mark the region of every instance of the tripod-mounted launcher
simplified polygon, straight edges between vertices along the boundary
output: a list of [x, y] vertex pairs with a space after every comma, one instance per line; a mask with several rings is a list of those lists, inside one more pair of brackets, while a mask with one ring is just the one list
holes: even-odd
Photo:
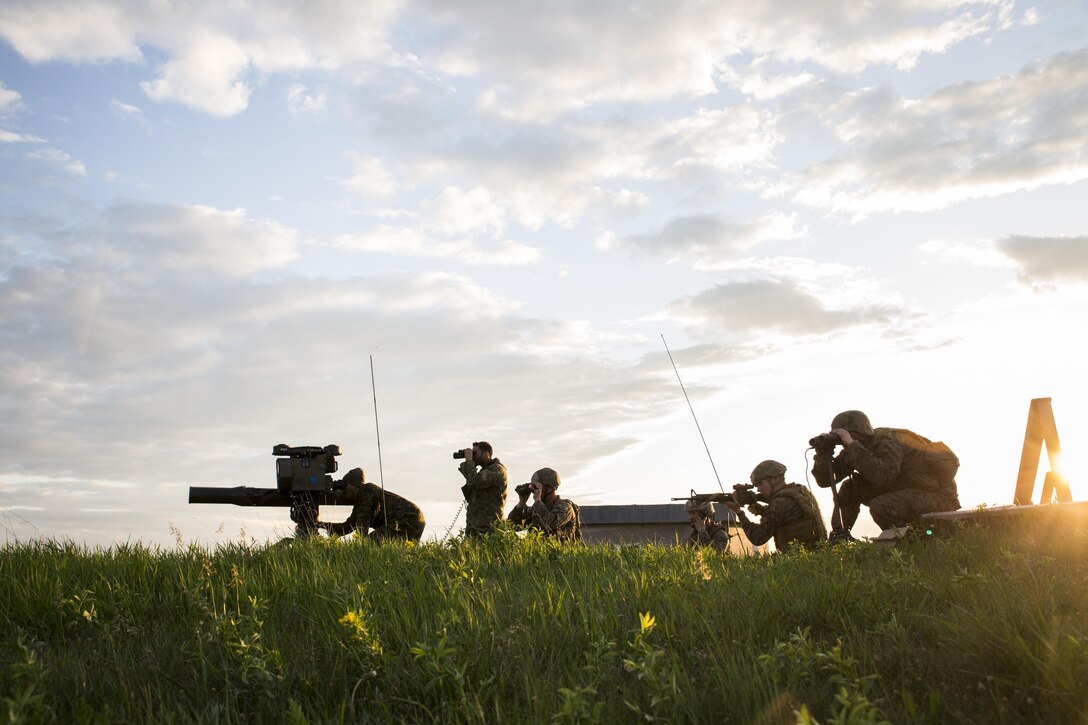
[[346, 492], [342, 481], [334, 481], [331, 475], [339, 469], [335, 457], [341, 454], [340, 446], [333, 444], [323, 446], [290, 446], [278, 443], [271, 451], [276, 458], [276, 488], [261, 488], [242, 486], [230, 488], [208, 487], [189, 487], [189, 504], [230, 504], [240, 506], [290, 507], [292, 520], [298, 524], [300, 532], [311, 533], [316, 531], [319, 507], [323, 505], [352, 505], [356, 495]]

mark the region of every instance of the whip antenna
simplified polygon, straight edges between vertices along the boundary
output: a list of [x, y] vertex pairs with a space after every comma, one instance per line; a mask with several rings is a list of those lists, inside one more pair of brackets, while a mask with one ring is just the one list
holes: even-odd
[[725, 492], [709, 449], [693, 408], [670, 351], [662, 333], [661, 338], [683, 393], [688, 406], [691, 413], [709, 459], [715, 476], [720, 488], [723, 493]]
[[379, 465], [379, 475], [382, 493], [382, 503], [383, 525], [387, 526], [388, 522], [385, 500], [384, 477], [382, 462], [380, 438], [380, 432], [378, 422], [378, 413], [376, 397], [376, 390], [374, 374], [373, 356], [370, 354], [370, 365], [373, 403], [374, 409], [377, 446]]

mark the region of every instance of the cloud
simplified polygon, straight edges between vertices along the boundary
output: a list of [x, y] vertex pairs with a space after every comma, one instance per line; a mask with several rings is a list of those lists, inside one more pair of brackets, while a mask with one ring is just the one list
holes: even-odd
[[666, 308], [665, 314], [681, 322], [704, 338], [720, 336], [744, 339], [782, 335], [798, 337], [829, 334], [846, 328], [864, 325], [890, 326], [907, 316], [901, 308], [890, 305], [868, 305], [834, 308], [818, 295], [793, 281], [786, 279], [762, 278], [719, 284], [695, 294], [675, 301]]
[[164, 64], [157, 80], [140, 83], [149, 98], [157, 101], [174, 100], [216, 116], [232, 116], [245, 109], [252, 89], [241, 79], [249, 65], [250, 59], [243, 49], [230, 37], [218, 35], [204, 34], [192, 42], [184, 51]]
[[[1032, 189], [1049, 184], [1071, 183], [1088, 178], [1088, 139], [1082, 131], [1088, 120], [1088, 50], [1060, 55], [1042, 64], [1025, 68], [1016, 75], [953, 85], [923, 99], [900, 98], [884, 87], [847, 93], [840, 101], [812, 109], [831, 126], [847, 153], [816, 163], [792, 180], [796, 200], [814, 207], [863, 215], [891, 211], [924, 211], [942, 208], [954, 202]], [[827, 100], [813, 96], [814, 104]]]
[[0, 13], [0, 35], [7, 39], [18, 53], [32, 62], [43, 62], [53, 60], [68, 60], [73, 61], [114, 59], [137, 60], [142, 57], [136, 41], [141, 16], [138, 6], [126, 8], [122, 3], [75, 0], [62, 0], [54, 2], [39, 2], [35, 0], [13, 0], [4, 3]]
[[1021, 279], [1029, 284], [1071, 282], [1088, 282], [1088, 236], [1074, 237], [1037, 237], [1014, 235], [995, 242], [995, 248], [1019, 266]]
[[[58, 167], [71, 174], [79, 176], [86, 176], [86, 167], [81, 161], [74, 159], [67, 153], [58, 149], [52, 148], [43, 150], [35, 151], [27, 154], [28, 158], [44, 162], [48, 165]], [[19, 140], [37, 141], [36, 137], [20, 138]]]
[[704, 214], [679, 217], [670, 220], [660, 231], [650, 234], [631, 235], [619, 240], [613, 240], [607, 245], [627, 248], [646, 254], [665, 257], [672, 261], [683, 259], [691, 260], [704, 268], [711, 267], [717, 262], [732, 259], [768, 241], [803, 237], [807, 230], [798, 227], [797, 215], [771, 214], [746, 223], [738, 223], [715, 214]]
[[[301, 5], [285, 1], [232, 3], [228, 6], [171, 3], [135, 4], [105, 0], [13, 0], [0, 7], [0, 32], [23, 57], [33, 62], [56, 60], [81, 61], [142, 61], [141, 46], [154, 49], [166, 59], [157, 68], [157, 77], [140, 84], [150, 98], [159, 101], [176, 101], [212, 115], [229, 116], [245, 110], [252, 88], [251, 75], [311, 69], [366, 69], [377, 59], [393, 59], [385, 32], [403, 4], [398, 0], [356, 3], [345, 0], [329, 0]], [[310, 99], [311, 110], [319, 100], [319, 95]]]
[[492, 201], [487, 189], [477, 188], [467, 190], [454, 187], [445, 187], [437, 198], [421, 204], [422, 224], [423, 229], [450, 236], [469, 233], [477, 233], [495, 236], [502, 234], [505, 225], [506, 211], [499, 205]]
[[274, 222], [253, 221], [246, 218], [244, 210], [223, 211], [209, 207], [166, 204], [121, 203], [108, 207], [103, 216], [103, 223], [108, 227], [110, 244], [103, 252], [130, 269], [138, 259], [143, 262], [153, 261], [160, 268], [193, 270], [225, 277], [244, 277], [268, 269], [283, 266], [299, 257], [297, 232]]
[[0, 82], [0, 117], [12, 115], [23, 110], [24, 106], [21, 94], [14, 90], [7, 88], [3, 82]]
[[874, 64], [912, 68], [923, 55], [941, 53], [960, 41], [1006, 25], [1009, 5], [1003, 0], [976, 2], [947, 1], [854, 8], [828, 2], [803, 3], [779, 2], [753, 3], [729, 2], [633, 7], [618, 0], [546, 10], [527, 2], [506, 2], [500, 10], [487, 1], [461, 2], [455, 6], [431, 1], [422, 4], [444, 30], [445, 43], [436, 53], [435, 66], [447, 74], [482, 77], [490, 82], [481, 94], [481, 108], [521, 120], [548, 118], [605, 101], [642, 102], [675, 97], [699, 97], [716, 92], [715, 80], [723, 66], [746, 54], [771, 57], [789, 64], [813, 63], [839, 72], [857, 73]]
[[349, 152], [345, 155], [351, 161], [355, 171], [354, 175], [340, 182], [341, 187], [357, 193], [365, 197], [382, 198], [391, 196], [398, 188], [397, 184], [391, 176], [381, 159], [373, 157], [362, 157], [354, 152]]
[[22, 134], [0, 129], [0, 143], [43, 143], [44, 139], [31, 134]]
[[[522, 265], [538, 263], [543, 256], [541, 250], [507, 238], [504, 234], [507, 220], [507, 211], [492, 199], [488, 191], [482, 188], [464, 189], [450, 186], [441, 190], [435, 198], [421, 201], [414, 211], [403, 210], [397, 215], [384, 210], [374, 214], [380, 217], [399, 217], [413, 220], [412, 226], [381, 224], [369, 230], [340, 235], [331, 240], [333, 246], [343, 249], [446, 259], [455, 258], [468, 264], [485, 265]], [[384, 168], [376, 159], [356, 161], [357, 165], [371, 167], [372, 173], [365, 172], [342, 184], [357, 189], [376, 185], [378, 192], [392, 193], [392, 181], [383, 180]]]
[[536, 264], [543, 256], [539, 249], [511, 240], [480, 241], [467, 238], [437, 238], [414, 228], [379, 225], [368, 231], [336, 236], [332, 241], [332, 245], [340, 249], [369, 252], [444, 259], [456, 259], [467, 264], [504, 266]]
[[[643, 103], [670, 98], [696, 98], [717, 93], [719, 78], [762, 99], [807, 82], [807, 71], [789, 68], [807, 64], [855, 74], [873, 65], [913, 66], [924, 55], [942, 53], [963, 40], [1009, 26], [1009, 0], [935, 0], [891, 6], [848, 7], [830, 2], [797, 3], [781, 0], [762, 3], [725, 2], [632, 6], [619, 0], [547, 8], [522, 0], [502, 4], [474, 0], [453, 5], [426, 0], [356, 3], [341, 0], [307, 3], [242, 1], [225, 6], [173, 4], [132, 4], [102, 0], [11, 0], [0, 11], [0, 32], [24, 58], [33, 61], [142, 60], [141, 47], [153, 48], [165, 56], [157, 78], [143, 84], [151, 99], [178, 101], [214, 115], [231, 115], [245, 109], [252, 87], [247, 75], [314, 69], [347, 70], [366, 78], [380, 68], [414, 67], [432, 75], [480, 80], [476, 107], [519, 122], [538, 121], [606, 102]], [[736, 80], [752, 69], [752, 56], [763, 66], [781, 65], [782, 72], [755, 71], [763, 80]], [[410, 45], [398, 47], [397, 25], [419, 29]]]
[[295, 83], [288, 88], [286, 95], [289, 111], [294, 114], [313, 113], [320, 113], [326, 110], [327, 94], [323, 89], [313, 93], [309, 93], [309, 89], [302, 84]]
[[[375, 95], [353, 99], [367, 134], [382, 151], [386, 172], [396, 178], [403, 188], [437, 188], [485, 189], [493, 203], [502, 206], [510, 222], [535, 230], [550, 223], [567, 229], [598, 215], [629, 216], [630, 210], [649, 205], [652, 191], [671, 193], [665, 186], [709, 177], [708, 183], [720, 183], [721, 176], [732, 173], [739, 179], [773, 170], [773, 153], [782, 139], [773, 114], [748, 105], [718, 109], [684, 109], [679, 118], [642, 117], [639, 112], [580, 118], [549, 126], [513, 124], [481, 114], [464, 103], [464, 97], [409, 75], [393, 74], [371, 90]], [[415, 84], [416, 90], [405, 96], [404, 87]]]
[[125, 120], [134, 120], [142, 124], [145, 121], [143, 111], [137, 107], [111, 98], [110, 105], [111, 110], [116, 117]]

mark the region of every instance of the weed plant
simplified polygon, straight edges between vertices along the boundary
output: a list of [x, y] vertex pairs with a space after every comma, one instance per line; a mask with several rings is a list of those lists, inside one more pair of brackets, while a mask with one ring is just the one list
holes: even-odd
[[934, 722], [1086, 722], [1088, 709], [1088, 530], [963, 530], [951, 540], [920, 539], [889, 548], [861, 544], [774, 556], [737, 558], [707, 550], [651, 546], [565, 546], [503, 530], [483, 541], [374, 546], [362, 540], [321, 540], [263, 547], [243, 543], [210, 550], [194, 546], [165, 550], [125, 544], [104, 551], [56, 541], [8, 544], [0, 552], [0, 706], [9, 722], [217, 722], [228, 723], [455, 722], [568, 723], [595, 722], [925, 723]]

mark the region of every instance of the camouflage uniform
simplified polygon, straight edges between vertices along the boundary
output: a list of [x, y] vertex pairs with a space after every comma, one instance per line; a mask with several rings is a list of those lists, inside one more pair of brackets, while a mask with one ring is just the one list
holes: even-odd
[[542, 501], [535, 501], [531, 507], [519, 503], [512, 509], [507, 518], [519, 528], [528, 527], [539, 529], [547, 536], [555, 536], [560, 542], [567, 543], [581, 540], [581, 522], [578, 507], [569, 500], [558, 498], [549, 506]]
[[819, 509], [818, 503], [812, 493], [803, 485], [793, 483], [782, 485], [772, 496], [760, 513], [761, 521], [757, 524], [749, 520], [742, 510], [737, 513], [742, 529], [753, 546], [761, 546], [773, 537], [777, 551], [787, 551], [797, 544], [808, 547], [827, 540], [827, 533]]
[[476, 464], [466, 460], [460, 464], [459, 469], [466, 481], [461, 490], [467, 503], [465, 532], [469, 537], [487, 534], [502, 520], [507, 492], [507, 473], [505, 467], [497, 458], [493, 458], [487, 465], [477, 469]]
[[[390, 539], [409, 539], [417, 541], [421, 539], [425, 526], [425, 519], [420, 509], [412, 502], [390, 491], [384, 491], [378, 486], [372, 483], [362, 483], [350, 516], [343, 523], [329, 523], [324, 526], [332, 534], [342, 536], [358, 531], [372, 541], [378, 542]], [[354, 469], [345, 479], [355, 473]], [[373, 526], [373, 531], [368, 532]]]
[[[960, 506], [954, 481], [944, 489], [926, 464], [915, 442], [921, 438], [906, 429], [876, 428], [871, 435], [860, 434], [832, 460], [835, 481], [847, 480], [839, 487], [837, 503], [846, 529], [852, 528], [859, 514], [861, 505], [867, 505], [874, 521], [883, 529], [909, 524], [925, 513], [957, 510]], [[829, 487], [831, 483], [826, 455], [817, 450], [812, 471], [814, 478], [821, 487]]]
[[729, 551], [729, 541], [730, 537], [725, 526], [715, 520], [707, 520], [703, 531], [699, 531], [693, 526], [686, 543], [687, 547], [712, 547], [724, 552]]

